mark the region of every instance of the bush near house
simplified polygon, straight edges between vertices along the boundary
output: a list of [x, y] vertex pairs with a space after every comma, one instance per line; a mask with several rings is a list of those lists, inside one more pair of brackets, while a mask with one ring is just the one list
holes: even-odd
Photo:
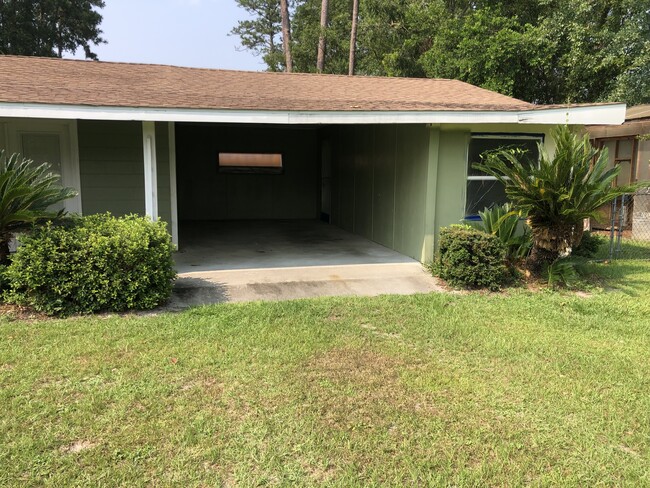
[[133, 215], [117, 218], [107, 214], [73, 218], [60, 225], [49, 222], [23, 237], [19, 248], [6, 272], [9, 288], [5, 293], [6, 301], [30, 307], [50, 315], [65, 315], [103, 311], [121, 311], [153, 308], [166, 301], [170, 296], [175, 273], [172, 258], [173, 247], [164, 223]]
[[467, 225], [454, 225], [440, 230], [440, 242], [438, 259], [435, 265], [436, 274], [451, 285], [456, 287], [473, 288], [485, 288], [496, 290], [508, 281], [509, 275], [508, 269], [505, 263], [507, 252], [506, 248], [502, 241], [494, 235], [486, 233]]
[[506, 248], [507, 255], [506, 256], [507, 263], [511, 266], [517, 265], [528, 256], [532, 245], [532, 237], [529, 226], [520, 224], [520, 219], [509, 202], [503, 205], [497, 205], [491, 208], [485, 208], [479, 215], [481, 219], [480, 225], [477, 228], [489, 234], [493, 234], [500, 239]]
[[620, 170], [620, 165], [610, 169], [607, 151], [599, 151], [592, 146], [588, 136], [581, 137], [575, 134], [566, 125], [555, 128], [552, 135], [556, 148], [552, 156], [543, 146], [539, 145], [540, 160], [537, 165], [520, 158], [521, 154], [507, 148], [486, 154], [482, 162], [472, 166], [496, 178], [505, 186], [506, 194], [517, 214], [526, 219], [532, 233], [532, 248], [527, 261], [528, 270], [537, 275], [550, 264], [580, 245], [583, 235], [583, 222], [585, 218], [597, 218], [599, 208], [621, 195], [633, 192], [644, 183], [625, 186], [612, 186]]

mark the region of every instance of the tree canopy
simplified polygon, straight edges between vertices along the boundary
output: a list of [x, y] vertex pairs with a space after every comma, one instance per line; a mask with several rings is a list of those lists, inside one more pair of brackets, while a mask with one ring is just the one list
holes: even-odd
[[98, 59], [92, 50], [92, 46], [106, 42], [101, 36], [100, 24], [103, 16], [97, 11], [105, 6], [104, 0], [7, 0], [0, 2], [0, 53], [5, 54], [61, 57], [66, 52], [74, 53], [81, 47], [88, 59]]
[[[356, 73], [373, 75], [455, 78], [534, 103], [621, 101], [631, 104], [650, 103], [650, 0], [361, 0], [357, 38]], [[292, 10], [292, 46], [295, 71], [314, 72], [316, 68], [321, 0], [295, 0]], [[347, 74], [353, 0], [329, 0], [329, 23], [326, 30], [327, 48], [324, 72]], [[280, 0], [258, 0], [277, 5]]]

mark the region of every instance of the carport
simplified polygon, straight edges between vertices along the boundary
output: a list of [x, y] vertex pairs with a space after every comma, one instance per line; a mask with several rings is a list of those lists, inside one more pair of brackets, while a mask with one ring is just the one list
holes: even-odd
[[[373, 175], [354, 171], [355, 164], [361, 164], [374, 156], [357, 150], [356, 158], [348, 152], [343, 135], [354, 129], [350, 127], [293, 126], [177, 123], [175, 133], [179, 251], [176, 255], [177, 268], [181, 278], [177, 287], [181, 292], [175, 299], [200, 303], [212, 301], [291, 298], [326, 295], [428, 292], [436, 288], [435, 281], [427, 275], [418, 261], [355, 232], [354, 223], [363, 226], [362, 207], [354, 214], [355, 192], [372, 194]], [[352, 191], [350, 211], [341, 209], [347, 188]], [[224, 155], [228, 155], [238, 166], [223, 166]], [[347, 231], [333, 223], [344, 225], [347, 215], [352, 227]], [[349, 165], [353, 172], [341, 170], [339, 161]], [[393, 193], [384, 196], [393, 205]], [[266, 157], [270, 166], [262, 166]]]

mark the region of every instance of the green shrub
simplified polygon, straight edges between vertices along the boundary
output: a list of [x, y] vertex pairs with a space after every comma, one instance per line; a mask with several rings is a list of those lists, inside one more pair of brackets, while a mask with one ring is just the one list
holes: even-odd
[[605, 237], [593, 234], [586, 230], [583, 235], [580, 244], [572, 251], [571, 255], [588, 258], [592, 258], [597, 255], [601, 248], [607, 240]]
[[9, 282], [7, 274], [8, 266], [9, 265], [4, 264], [0, 264], [0, 297], [3, 292], [9, 288]]
[[133, 215], [117, 218], [106, 214], [69, 219], [59, 226], [49, 222], [24, 237], [6, 273], [10, 288], [5, 294], [8, 301], [28, 306], [51, 315], [64, 315], [104, 311], [123, 311], [137, 309], [151, 309], [166, 301], [170, 296], [175, 273], [172, 258], [173, 247], [164, 223]]
[[556, 288], [560, 285], [571, 287], [579, 280], [579, 275], [576, 267], [576, 263], [570, 258], [563, 257], [565, 258], [558, 258], [557, 260], [545, 267], [542, 276], [545, 277], [550, 287]]
[[487, 288], [493, 290], [499, 289], [509, 278], [508, 268], [505, 264], [506, 256], [506, 248], [499, 238], [466, 225], [453, 225], [440, 230], [440, 242], [437, 262], [435, 267], [438, 275], [452, 286], [468, 288]]
[[481, 219], [481, 224], [478, 228], [489, 234], [495, 235], [502, 241], [506, 248], [507, 254], [507, 261], [512, 264], [522, 261], [529, 253], [532, 246], [532, 235], [529, 227], [525, 224], [520, 224], [520, 217], [514, 210], [510, 202], [503, 205], [498, 205], [491, 208], [485, 208], [479, 215]]

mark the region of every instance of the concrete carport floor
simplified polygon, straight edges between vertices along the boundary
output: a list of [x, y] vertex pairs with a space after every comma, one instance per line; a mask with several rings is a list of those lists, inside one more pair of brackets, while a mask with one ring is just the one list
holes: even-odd
[[282, 300], [323, 296], [399, 294], [424, 293], [441, 290], [437, 280], [425, 271], [419, 262], [368, 240], [319, 221], [286, 220], [282, 221], [217, 221], [184, 223], [180, 229], [180, 250], [174, 255], [179, 276], [169, 308], [178, 309], [201, 304], [263, 300]]

